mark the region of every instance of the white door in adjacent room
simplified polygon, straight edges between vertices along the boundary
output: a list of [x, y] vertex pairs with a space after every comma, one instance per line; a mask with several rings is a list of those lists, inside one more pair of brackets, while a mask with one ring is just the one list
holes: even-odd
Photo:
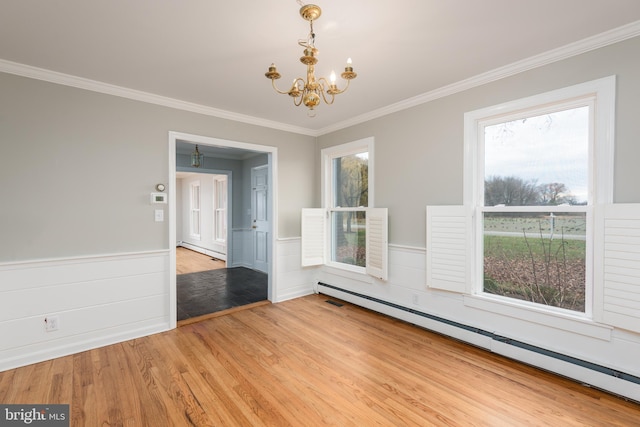
[[252, 168], [251, 173], [252, 193], [251, 203], [254, 265], [254, 269], [267, 273], [268, 269], [269, 257], [270, 219], [268, 215], [268, 165], [266, 165]]

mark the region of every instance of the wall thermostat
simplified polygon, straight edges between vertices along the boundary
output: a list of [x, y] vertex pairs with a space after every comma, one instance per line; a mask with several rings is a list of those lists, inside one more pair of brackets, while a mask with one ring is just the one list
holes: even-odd
[[167, 195], [164, 193], [151, 193], [151, 203], [154, 204], [166, 204], [167, 202]]

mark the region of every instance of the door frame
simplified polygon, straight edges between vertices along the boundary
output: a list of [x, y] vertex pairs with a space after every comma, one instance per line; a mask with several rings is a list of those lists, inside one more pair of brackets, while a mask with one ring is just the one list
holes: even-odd
[[169, 171], [168, 192], [169, 252], [169, 266], [168, 297], [169, 327], [172, 329], [177, 327], [176, 253], [176, 232], [177, 226], [176, 219], [176, 144], [178, 140], [187, 141], [195, 144], [242, 149], [266, 153], [268, 158], [268, 185], [271, 190], [268, 198], [271, 202], [268, 209], [271, 219], [270, 230], [272, 237], [270, 241], [270, 247], [272, 256], [268, 265], [268, 286], [267, 297], [269, 301], [273, 301], [275, 297], [277, 288], [277, 278], [275, 278], [277, 253], [277, 227], [278, 223], [277, 202], [277, 147], [228, 140], [173, 131], [169, 131], [168, 140], [168, 155]]

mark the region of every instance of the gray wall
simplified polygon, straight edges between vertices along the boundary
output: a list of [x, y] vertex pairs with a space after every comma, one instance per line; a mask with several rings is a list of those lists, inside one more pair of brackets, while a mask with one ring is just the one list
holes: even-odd
[[494, 82], [320, 137], [318, 141], [319, 149], [371, 136], [375, 137], [375, 198], [377, 207], [389, 207], [389, 243], [425, 247], [425, 205], [461, 204], [463, 195], [463, 120], [465, 112], [611, 75], [617, 75], [617, 95], [615, 161], [615, 203], [640, 202], [640, 167], [640, 72], [640, 38], [635, 38]]
[[7, 74], [0, 73], [0, 224], [3, 243], [0, 247], [0, 262], [169, 249], [168, 222], [155, 223], [149, 196], [158, 182], [168, 182], [168, 131], [175, 131], [230, 140], [277, 147], [279, 174], [279, 237], [294, 237], [300, 235], [300, 208], [312, 205], [317, 196], [314, 176], [308, 172], [316, 169], [315, 138], [207, 116]]

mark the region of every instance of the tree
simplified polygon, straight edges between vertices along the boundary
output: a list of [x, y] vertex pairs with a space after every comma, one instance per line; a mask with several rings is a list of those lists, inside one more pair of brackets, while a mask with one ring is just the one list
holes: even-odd
[[[357, 155], [347, 156], [341, 158], [337, 166], [336, 171], [338, 175], [338, 195], [337, 206], [346, 207], [368, 206], [368, 159]], [[348, 234], [351, 232], [351, 225], [354, 213], [349, 211], [346, 224]]]
[[538, 189], [541, 199], [541, 203], [544, 205], [549, 205], [572, 204], [576, 204], [576, 199], [570, 192], [564, 183], [554, 183], [541, 184]]
[[576, 205], [577, 201], [565, 184], [556, 182], [537, 185], [537, 180], [533, 180], [525, 181], [524, 179], [514, 176], [505, 177], [499, 176], [492, 176], [485, 180], [485, 206], [495, 206], [499, 205], [510, 206], [555, 206], [563, 204]]
[[521, 178], [514, 176], [505, 177], [497, 176], [492, 176], [485, 180], [485, 206], [494, 206], [498, 205], [513, 206], [525, 206], [538, 205], [540, 202], [539, 188], [537, 184], [537, 180], [532, 180], [526, 181]]

